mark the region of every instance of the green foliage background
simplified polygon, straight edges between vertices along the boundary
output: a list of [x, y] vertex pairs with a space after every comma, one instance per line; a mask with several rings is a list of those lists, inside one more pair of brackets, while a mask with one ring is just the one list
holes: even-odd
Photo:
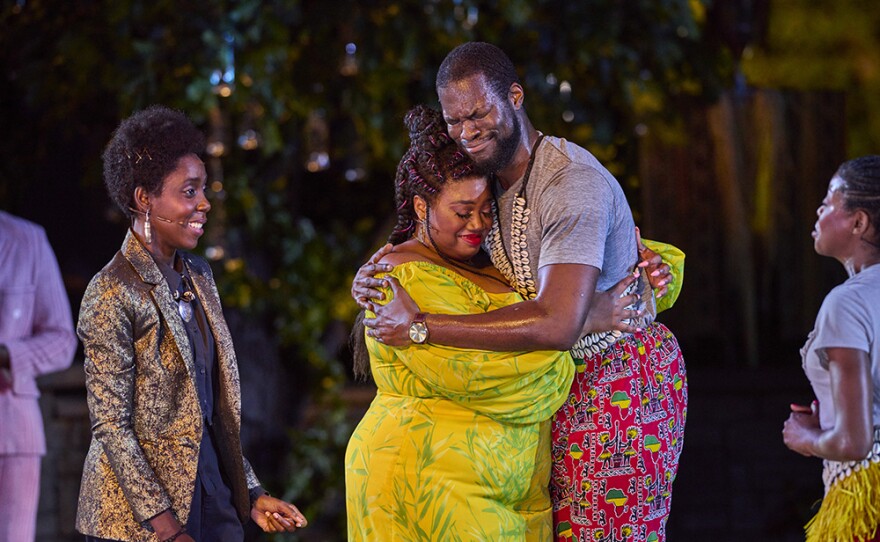
[[[630, 193], [637, 190], [637, 138], [648, 130], [675, 135], [678, 105], [686, 98], [710, 100], [729, 83], [734, 65], [726, 46], [705, 31], [711, 17], [709, 0], [541, 0], [437, 0], [417, 1], [233, 0], [196, 3], [178, 0], [20, 0], [3, 2], [0, 14], [0, 46], [4, 78], [3, 118], [19, 132], [0, 149], [0, 201], [19, 201], [45, 162], [59, 159], [59, 150], [78, 154], [69, 181], [94, 190], [100, 179], [99, 151], [120, 119], [154, 102], [185, 110], [224, 151], [208, 161], [210, 180], [217, 181], [211, 231], [201, 248], [222, 247], [215, 261], [225, 307], [244, 313], [249, 324], [261, 328], [283, 362], [295, 367], [304, 400], [291, 399], [295, 407], [311, 414], [293, 430], [287, 477], [270, 483], [303, 507], [311, 518], [342, 537], [344, 516], [338, 505], [342, 486], [342, 452], [352, 428], [341, 395], [348, 381], [344, 350], [328, 331], [352, 320], [356, 307], [347, 294], [356, 266], [387, 236], [394, 168], [407, 143], [401, 117], [420, 101], [436, 105], [433, 74], [448, 51], [466, 40], [486, 40], [500, 45], [521, 69], [529, 114], [538, 128], [587, 146], [617, 175]], [[309, 157], [326, 150], [330, 165], [310, 172]], [[254, 148], [241, 147], [238, 137], [251, 133], [258, 140]], [[234, 69], [234, 76], [224, 84], [222, 76]]]
[[875, 2], [868, 0], [839, 0], [832, 2], [797, 0], [774, 0], [769, 16], [765, 39], [743, 51], [742, 69], [750, 84], [761, 87], [807, 90], [833, 90], [846, 93], [847, 99], [846, 123], [848, 135], [848, 156], [853, 157], [880, 152], [880, 30], [880, 13]]

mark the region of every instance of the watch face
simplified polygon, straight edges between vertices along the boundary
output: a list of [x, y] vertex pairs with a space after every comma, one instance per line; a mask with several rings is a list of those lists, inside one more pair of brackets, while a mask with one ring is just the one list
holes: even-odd
[[415, 322], [410, 325], [409, 331], [409, 337], [414, 343], [421, 344], [425, 342], [427, 338], [428, 330], [426, 324], [423, 322]]

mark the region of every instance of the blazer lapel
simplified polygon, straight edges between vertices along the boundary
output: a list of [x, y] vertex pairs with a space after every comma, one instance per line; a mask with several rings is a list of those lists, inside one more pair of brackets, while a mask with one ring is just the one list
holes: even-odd
[[153, 285], [151, 294], [157, 307], [171, 332], [173, 340], [178, 351], [186, 366], [191, 379], [195, 382], [195, 369], [192, 349], [175, 301], [165, 278], [153, 259], [130, 229], [126, 236], [123, 246], [123, 254], [140, 276], [145, 283]]
[[239, 376], [231, 334], [223, 314], [218, 292], [209, 271], [204, 268], [206, 262], [194, 263], [186, 253], [182, 258], [189, 272], [198, 298], [202, 304], [215, 340], [220, 389], [218, 398], [219, 428], [215, 424], [218, 451], [230, 480], [236, 508], [240, 519], [244, 522], [249, 517], [250, 505], [247, 476], [245, 470], [240, 437], [240, 405]]
[[233, 352], [231, 335], [225, 321], [216, 287], [208, 276], [193, 265], [187, 254], [183, 259], [186, 266], [189, 271], [198, 298], [203, 305], [211, 330], [214, 336], [221, 373], [224, 378], [228, 378], [228, 368], [232, 362], [229, 358], [230, 352]]

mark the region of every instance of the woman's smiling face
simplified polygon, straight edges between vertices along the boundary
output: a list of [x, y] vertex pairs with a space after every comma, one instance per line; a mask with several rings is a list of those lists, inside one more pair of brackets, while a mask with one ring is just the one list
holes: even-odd
[[152, 251], [164, 257], [172, 257], [177, 249], [193, 250], [202, 236], [207, 214], [210, 210], [211, 206], [205, 195], [207, 176], [203, 161], [195, 155], [189, 154], [180, 158], [175, 169], [164, 178], [160, 193], [149, 195], [151, 219], [150, 220], [152, 241], [150, 245]]
[[[463, 261], [469, 260], [478, 252], [483, 241], [491, 228], [493, 219], [491, 206], [493, 200], [485, 176], [473, 176], [446, 184], [428, 207], [430, 237], [442, 253], [451, 258]], [[415, 204], [417, 212], [421, 217], [425, 217], [426, 203], [422, 198], [416, 197]]]

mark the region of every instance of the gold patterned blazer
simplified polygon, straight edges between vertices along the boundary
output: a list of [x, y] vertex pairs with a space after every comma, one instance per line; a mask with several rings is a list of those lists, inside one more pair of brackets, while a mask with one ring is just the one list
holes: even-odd
[[[85, 367], [92, 440], [84, 467], [75, 528], [83, 534], [122, 541], [156, 541], [146, 521], [170, 507], [182, 524], [187, 520], [195, 483], [203, 420], [198, 400], [193, 355], [186, 332], [164, 275], [138, 239], [129, 231], [120, 251], [91, 281], [82, 301], [77, 331], [85, 350]], [[215, 403], [215, 434], [221, 463], [230, 479], [236, 507], [243, 522], [250, 516], [249, 489], [259, 485], [257, 478], [242, 454], [240, 440], [240, 385], [235, 353], [210, 267], [205, 260], [180, 252], [215, 337], [219, 386]]]

